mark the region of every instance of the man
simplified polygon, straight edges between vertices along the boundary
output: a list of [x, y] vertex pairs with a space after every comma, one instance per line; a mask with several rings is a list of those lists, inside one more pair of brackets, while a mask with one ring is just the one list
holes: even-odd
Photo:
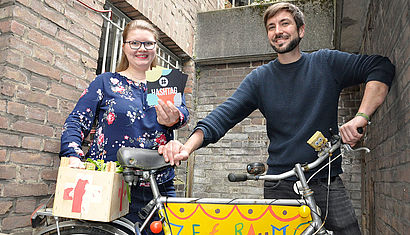
[[[267, 174], [280, 174], [293, 168], [296, 163], [313, 162], [317, 157], [315, 151], [305, 142], [318, 130], [329, 137], [329, 128], [335, 130], [339, 129], [343, 141], [353, 146], [364, 136], [357, 132], [357, 128], [368, 125], [370, 117], [385, 98], [394, 76], [394, 67], [387, 58], [380, 56], [355, 55], [333, 50], [321, 50], [308, 54], [300, 51], [299, 43], [305, 34], [304, 14], [294, 5], [282, 2], [271, 6], [265, 11], [264, 22], [270, 44], [278, 54], [278, 58], [252, 71], [246, 77], [233, 95], [205, 118], [199, 122], [187, 142], [183, 145], [177, 141], [173, 141], [159, 149], [166, 161], [178, 165], [181, 160], [186, 160], [194, 150], [216, 142], [231, 128], [258, 108], [267, 120], [267, 134], [270, 141], [268, 149], [269, 157], [267, 161], [268, 169]], [[334, 231], [334, 234], [360, 234], [358, 223], [350, 200], [339, 176], [342, 172], [341, 165], [341, 157], [332, 164], [328, 217], [325, 224], [326, 229]], [[356, 116], [338, 129], [337, 114], [339, 96], [342, 89], [359, 83], [366, 83], [364, 95]], [[277, 183], [266, 181], [264, 185], [264, 198], [297, 198], [292, 189], [295, 178]], [[326, 213], [327, 175], [328, 169], [317, 174], [310, 184], [314, 192], [315, 199], [322, 211], [322, 216]]]

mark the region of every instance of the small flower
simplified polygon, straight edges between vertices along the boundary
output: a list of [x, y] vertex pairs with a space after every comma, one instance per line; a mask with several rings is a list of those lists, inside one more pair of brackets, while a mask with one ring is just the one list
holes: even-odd
[[110, 112], [107, 117], [107, 121], [110, 126], [114, 121], [115, 119], [115, 114], [114, 114], [111, 112]]
[[129, 136], [125, 135], [127, 136], [124, 136], [124, 139], [127, 140], [129, 139]]
[[165, 145], [167, 141], [166, 142], [166, 138], [164, 134], [160, 135], [157, 139], [156, 137], [155, 142], [159, 144], [160, 145]]
[[101, 145], [104, 141], [104, 134], [100, 134], [98, 137], [98, 145]]
[[115, 85], [119, 83], [119, 80], [116, 78], [110, 78], [111, 83]]

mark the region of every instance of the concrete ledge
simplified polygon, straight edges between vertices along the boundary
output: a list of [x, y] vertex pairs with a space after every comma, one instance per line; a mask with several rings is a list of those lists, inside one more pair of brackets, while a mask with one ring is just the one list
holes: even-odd
[[[218, 62], [241, 62], [252, 58], [256, 60], [271, 59], [276, 57], [276, 56], [267, 39], [266, 32], [263, 22], [263, 14], [265, 9], [272, 4], [261, 4], [263, 5], [241, 7], [221, 10], [198, 13], [195, 52], [195, 61], [200, 64], [206, 64]], [[306, 28], [305, 36], [301, 43], [301, 47], [303, 51], [314, 51], [323, 48], [334, 48], [333, 40], [334, 34], [334, 8], [333, 1], [314, 0], [312, 1], [307, 1], [301, 5], [299, 1], [295, 2], [305, 14]]]

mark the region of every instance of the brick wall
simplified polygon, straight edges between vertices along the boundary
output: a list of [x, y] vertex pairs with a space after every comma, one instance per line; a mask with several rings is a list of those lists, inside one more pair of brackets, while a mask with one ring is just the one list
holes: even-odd
[[371, 148], [372, 152], [365, 156], [363, 168], [363, 222], [364, 234], [407, 234], [410, 226], [410, 206], [409, 202], [410, 178], [409, 170], [410, 165], [409, 142], [410, 130], [409, 125], [410, 115], [409, 102], [410, 98], [409, 83], [410, 79], [409, 60], [409, 40], [410, 30], [408, 16], [409, 1], [405, 0], [390, 1], [386, 0], [376, 0], [370, 2], [368, 17], [362, 49], [363, 53], [372, 54], [379, 54], [389, 57], [396, 66], [396, 76], [387, 98], [385, 102], [372, 117], [373, 125], [369, 127], [368, 134], [365, 144]]
[[[0, 165], [0, 232], [7, 233], [31, 234], [30, 223], [30, 215], [38, 204], [54, 192], [56, 174], [59, 163], [58, 157], [61, 128], [66, 117], [73, 107], [82, 91], [95, 76], [97, 62], [101, 28], [103, 21], [100, 15], [71, 0], [1, 0], [0, 6]], [[87, 4], [101, 10], [105, 0], [85, 0]]]
[[[196, 151], [194, 156], [195, 160], [191, 161], [194, 166], [192, 196], [196, 197], [263, 198], [263, 187], [262, 182], [251, 182], [231, 183], [226, 179], [229, 172], [245, 173], [247, 164], [253, 162], [266, 162], [268, 141], [266, 134], [266, 122], [262, 115], [259, 111], [255, 111], [232, 129], [218, 142]], [[267, 61], [255, 61], [251, 62], [223, 64], [217, 65], [203, 65], [198, 67], [196, 99], [195, 122], [201, 119], [232, 95], [240, 83], [249, 72]], [[361, 212], [360, 183], [360, 167], [361, 161], [352, 157], [345, 157], [343, 162], [344, 178], [358, 216], [360, 218]], [[339, 123], [344, 123], [354, 116], [360, 101], [359, 87], [344, 90], [342, 94], [342, 99], [339, 105], [340, 113]]]

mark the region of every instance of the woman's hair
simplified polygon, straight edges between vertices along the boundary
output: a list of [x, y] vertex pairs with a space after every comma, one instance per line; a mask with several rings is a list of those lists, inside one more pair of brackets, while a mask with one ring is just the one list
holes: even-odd
[[[158, 39], [159, 35], [157, 31], [152, 24], [144, 20], [132, 20], [126, 25], [122, 34], [123, 38], [123, 43], [124, 43], [127, 37], [129, 32], [132, 30], [140, 29], [141, 30], [146, 30], [150, 32], [154, 35], [156, 42]], [[119, 63], [116, 68], [116, 72], [120, 72], [125, 70], [129, 67], [129, 62], [127, 58], [123, 52]], [[155, 56], [154, 59], [151, 64], [151, 68], [156, 66], [157, 64], [157, 56], [155, 52]]]
[[302, 13], [298, 7], [290, 3], [285, 2], [281, 2], [272, 5], [268, 7], [264, 14], [263, 19], [264, 19], [265, 29], [267, 26], [267, 21], [272, 17], [276, 15], [279, 11], [284, 10], [285, 10], [292, 14], [293, 17], [296, 23], [297, 29], [298, 29], [303, 25], [305, 24], [304, 18], [304, 14]]

